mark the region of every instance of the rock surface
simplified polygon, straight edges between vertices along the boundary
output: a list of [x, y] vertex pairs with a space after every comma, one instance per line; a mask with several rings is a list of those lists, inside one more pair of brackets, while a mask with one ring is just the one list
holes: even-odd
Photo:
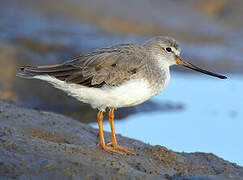
[[[222, 180], [227, 179], [243, 179], [243, 168], [235, 164], [224, 160], [212, 154], [202, 153], [198, 152], [194, 153], [182, 153], [174, 152], [162, 146], [154, 146], [118, 135], [118, 140], [121, 145], [129, 148], [136, 152], [138, 156], [123, 156], [102, 151], [100, 148], [96, 148], [96, 144], [98, 139], [98, 131], [85, 124], [79, 122], [64, 116], [48, 112], [26, 109], [15, 105], [6, 101], [0, 100], [0, 179], [99, 179], [174, 179], [178, 180], [187, 179], [191, 180], [198, 179], [218, 179]], [[109, 134], [105, 133], [106, 139], [109, 140]]]

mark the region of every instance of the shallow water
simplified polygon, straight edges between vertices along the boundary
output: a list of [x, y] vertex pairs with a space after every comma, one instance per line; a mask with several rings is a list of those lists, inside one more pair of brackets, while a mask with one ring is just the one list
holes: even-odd
[[[243, 76], [231, 76], [226, 80], [222, 80], [205, 76], [194, 76], [174, 73], [172, 75], [170, 83], [166, 90], [159, 95], [151, 99], [155, 102], [167, 101], [184, 103], [185, 107], [183, 111], [173, 112], [164, 112], [142, 113], [130, 116], [123, 121], [116, 121], [115, 123], [116, 132], [128, 137], [138, 139], [152, 145], [162, 145], [168, 148], [176, 151], [193, 152], [207, 152], [213, 153], [227, 160], [243, 165], [243, 156], [241, 156], [243, 149], [243, 144], [242, 140], [243, 134], [243, 97], [242, 93], [243, 85]], [[109, 131], [109, 125], [106, 121], [103, 128], [107, 131]], [[97, 128], [97, 123], [92, 123], [91, 125]]]

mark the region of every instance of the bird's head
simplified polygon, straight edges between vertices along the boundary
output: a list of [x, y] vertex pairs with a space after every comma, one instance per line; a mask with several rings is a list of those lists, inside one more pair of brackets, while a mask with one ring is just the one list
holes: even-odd
[[180, 52], [181, 50], [176, 40], [170, 37], [160, 36], [156, 36], [158, 37], [153, 38], [144, 44], [145, 48], [146, 46], [154, 56], [158, 57], [159, 60], [162, 65], [166, 65], [169, 66], [174, 65], [178, 65], [183, 66], [202, 73], [220, 78], [221, 79], [226, 79], [227, 77], [201, 69], [202, 68], [197, 67], [186, 61], [180, 56]]

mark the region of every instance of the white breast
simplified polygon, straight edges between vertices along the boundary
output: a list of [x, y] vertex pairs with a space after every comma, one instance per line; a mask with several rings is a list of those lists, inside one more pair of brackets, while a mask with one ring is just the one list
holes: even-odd
[[[91, 104], [92, 108], [97, 108], [104, 111], [106, 107], [115, 107], [113, 108], [132, 106], [139, 104], [147, 100], [153, 96], [157, 94], [157, 92], [154, 92], [149, 85], [149, 84], [145, 79], [135, 80], [131, 80], [119, 86], [115, 86], [113, 87], [109, 86], [105, 86], [101, 88], [94, 88], [86, 87], [81, 85], [73, 84], [68, 84], [63, 81], [57, 79], [53, 77], [45, 75], [46, 76], [35, 76], [34, 78], [43, 80], [47, 81], [52, 84], [57, 88], [62, 90], [66, 92], [70, 95], [85, 103]], [[161, 90], [165, 88], [163, 87]]]

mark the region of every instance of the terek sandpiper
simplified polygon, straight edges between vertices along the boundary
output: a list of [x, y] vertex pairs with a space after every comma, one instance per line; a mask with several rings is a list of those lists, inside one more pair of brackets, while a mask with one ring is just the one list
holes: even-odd
[[[103, 150], [120, 154], [124, 152], [135, 155], [132, 151], [123, 147], [118, 145], [115, 134], [114, 125], [114, 108], [134, 106], [142, 103], [163, 91], [168, 84], [170, 78], [169, 67], [173, 65], [179, 65], [213, 76], [226, 80], [226, 77], [199, 68], [187, 62], [180, 57], [180, 48], [177, 42], [173, 38], [160, 36], [153, 38], [142, 45], [136, 44], [125, 44], [112, 46], [98, 49], [71, 59], [63, 63], [59, 64], [43, 66], [26, 66], [20, 67], [20, 71], [17, 75], [24, 78], [33, 78], [43, 80], [52, 84], [57, 88], [62, 90], [81, 101], [89, 104], [94, 108], [98, 109], [97, 117], [99, 129], [100, 145]], [[103, 112], [109, 107], [109, 120], [111, 131], [112, 142], [106, 144], [104, 139], [103, 130]]]

